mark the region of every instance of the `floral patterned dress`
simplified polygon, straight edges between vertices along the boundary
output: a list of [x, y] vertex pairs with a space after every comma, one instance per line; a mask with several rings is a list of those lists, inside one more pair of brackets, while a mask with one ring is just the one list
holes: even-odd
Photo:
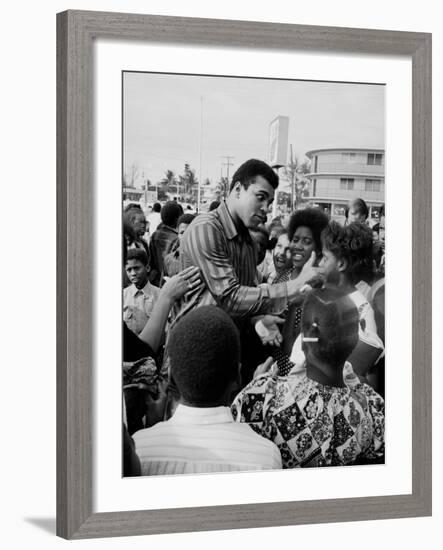
[[284, 468], [349, 465], [361, 460], [378, 460], [384, 457], [384, 401], [369, 385], [359, 383], [352, 386], [338, 387], [324, 386], [304, 376], [272, 377], [269, 373], [256, 378], [239, 393], [232, 406], [233, 417], [239, 422], [247, 422], [258, 433], [274, 442], [279, 448]]

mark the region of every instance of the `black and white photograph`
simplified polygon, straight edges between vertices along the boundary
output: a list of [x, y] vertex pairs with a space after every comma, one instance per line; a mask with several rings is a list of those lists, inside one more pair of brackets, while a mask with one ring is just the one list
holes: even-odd
[[384, 328], [385, 306], [385, 87], [381, 84], [286, 80], [123, 71], [123, 94], [122, 117], [123, 136], [122, 183], [123, 235], [123, 476], [171, 475], [334, 466], [383, 464], [385, 444]]

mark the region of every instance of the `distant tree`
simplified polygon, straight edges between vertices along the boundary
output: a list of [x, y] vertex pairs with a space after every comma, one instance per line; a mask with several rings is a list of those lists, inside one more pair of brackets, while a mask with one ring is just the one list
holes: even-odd
[[186, 162], [183, 174], [178, 176], [178, 182], [180, 190], [178, 192], [179, 196], [184, 198], [185, 201], [190, 202], [195, 202], [197, 196], [198, 190], [198, 180], [195, 173], [195, 170], [191, 168], [189, 164]]
[[309, 192], [309, 180], [306, 176], [310, 171], [310, 161], [306, 158], [302, 163], [297, 157], [293, 155], [292, 146], [290, 147], [290, 162], [282, 169], [284, 178], [285, 177], [291, 185], [292, 201], [292, 207], [295, 209], [300, 203], [305, 202]]
[[137, 179], [139, 175], [140, 170], [137, 162], [133, 162], [123, 175], [123, 185], [129, 187], [135, 187], [135, 182]]
[[226, 199], [229, 193], [229, 181], [227, 177], [222, 176], [216, 184], [215, 190], [214, 193], [214, 199], [217, 200], [222, 201], [220, 200]]
[[175, 175], [172, 170], [167, 169], [165, 172], [165, 175], [159, 183], [160, 183], [162, 195], [166, 195], [166, 193], [172, 193], [177, 192], [177, 180]]

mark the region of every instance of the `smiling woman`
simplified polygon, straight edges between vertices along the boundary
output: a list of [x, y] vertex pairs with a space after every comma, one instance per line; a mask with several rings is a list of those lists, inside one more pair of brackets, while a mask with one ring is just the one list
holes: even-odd
[[[323, 211], [317, 208], [308, 208], [301, 210], [296, 210], [291, 216], [288, 225], [288, 236], [292, 249], [293, 264], [294, 268], [290, 275], [292, 279], [297, 278], [303, 268], [309, 260], [313, 261], [315, 266], [319, 263], [321, 252], [321, 233], [328, 223], [328, 217]], [[277, 351], [274, 355], [278, 365], [280, 374], [285, 375], [295, 366], [289, 359], [293, 345], [297, 338], [300, 332], [300, 325], [302, 308], [300, 304], [293, 304], [289, 308], [284, 326], [282, 328], [283, 343], [281, 349]]]
[[311, 257], [313, 251], [316, 255], [316, 261], [318, 262], [322, 247], [321, 244], [321, 233], [328, 223], [328, 217], [323, 211], [317, 208], [308, 208], [295, 211], [290, 218], [288, 225], [288, 236], [293, 248], [293, 253], [294, 265], [298, 273]]

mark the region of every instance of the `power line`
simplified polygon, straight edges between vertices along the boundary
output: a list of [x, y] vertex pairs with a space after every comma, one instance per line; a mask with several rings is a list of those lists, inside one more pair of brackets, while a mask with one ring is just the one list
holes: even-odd
[[230, 162], [230, 160], [235, 158], [235, 157], [225, 155], [227, 156], [223, 156], [220, 158], [226, 159], [226, 162], [222, 163], [222, 166], [227, 166], [227, 179], [229, 183], [229, 170], [230, 166], [233, 166], [234, 164]]

